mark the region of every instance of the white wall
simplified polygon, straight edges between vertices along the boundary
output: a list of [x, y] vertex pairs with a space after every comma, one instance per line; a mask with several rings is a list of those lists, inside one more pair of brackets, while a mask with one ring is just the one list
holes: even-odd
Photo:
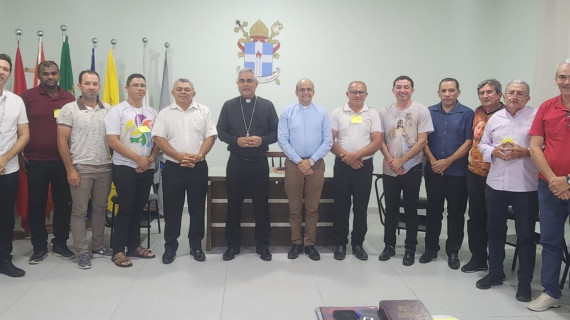
[[[475, 86], [483, 79], [494, 76], [504, 84], [518, 77], [533, 85], [540, 7], [540, 0], [407, 0], [401, 1], [379, 0], [353, 1], [322, 0], [208, 1], [173, 0], [156, 1], [132, 0], [108, 1], [65, 0], [51, 1], [23, 0], [3, 0], [0, 12], [0, 51], [15, 56], [16, 44], [15, 28], [23, 29], [21, 48], [25, 67], [33, 67], [37, 46], [36, 30], [44, 31], [45, 57], [59, 63], [61, 47], [60, 25], [67, 25], [75, 77], [90, 66], [91, 38], [99, 38], [96, 66], [103, 79], [110, 39], [118, 39], [115, 60], [121, 88], [129, 73], [140, 72], [142, 63], [142, 37], [149, 37], [147, 74], [151, 104], [158, 105], [164, 55], [164, 42], [171, 42], [169, 58], [170, 80], [185, 76], [194, 82], [197, 93], [196, 100], [210, 107], [215, 120], [224, 101], [238, 95], [235, 82], [237, 66], [243, 66], [243, 58], [238, 58], [237, 41], [242, 35], [233, 31], [236, 19], [250, 22], [247, 31], [260, 18], [268, 27], [278, 19], [284, 26], [277, 38], [281, 43], [280, 58], [273, 63], [281, 69], [281, 84], [260, 84], [256, 93], [273, 101], [279, 113], [287, 105], [295, 101], [294, 86], [299, 77], [309, 77], [314, 81], [316, 88], [315, 102], [331, 111], [344, 103], [346, 87], [351, 80], [364, 80], [368, 85], [368, 104], [376, 109], [394, 100], [391, 92], [392, 80], [403, 73], [411, 76], [417, 85], [414, 100], [430, 105], [438, 102], [436, 93], [439, 81], [448, 76], [458, 78], [463, 92], [459, 100], [473, 108], [478, 105]], [[208, 159], [210, 166], [224, 166], [227, 158], [225, 144], [218, 141]], [[381, 171], [381, 163], [375, 160], [376, 172]], [[330, 168], [333, 159], [330, 155], [326, 160]], [[541, 102], [531, 100], [533, 106]], [[270, 149], [279, 149], [276, 143]]]

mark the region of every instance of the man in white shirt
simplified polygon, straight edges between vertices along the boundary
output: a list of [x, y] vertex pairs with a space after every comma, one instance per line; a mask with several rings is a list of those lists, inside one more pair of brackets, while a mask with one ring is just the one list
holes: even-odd
[[489, 274], [477, 282], [476, 286], [480, 289], [488, 289], [494, 286], [501, 285], [505, 276], [503, 269], [503, 263], [505, 255], [506, 226], [508, 207], [512, 206], [514, 214], [519, 262], [517, 300], [527, 302], [531, 300], [531, 285], [535, 263], [536, 247], [534, 236], [535, 223], [538, 216], [537, 176], [538, 170], [531, 159], [529, 150], [530, 144], [530, 137], [529, 132], [537, 110], [525, 104], [530, 100], [529, 93], [530, 89], [526, 82], [519, 80], [513, 80], [507, 85], [504, 96], [506, 103], [506, 108], [498, 111], [486, 124], [483, 136], [478, 147], [483, 157], [483, 161], [492, 163], [486, 182], [485, 196], [488, 215], [487, 226], [489, 258]]
[[208, 168], [205, 157], [211, 149], [218, 133], [212, 123], [210, 111], [207, 107], [192, 100], [196, 93], [192, 83], [187, 79], [180, 78], [175, 82], [172, 92], [176, 102], [162, 109], [157, 116], [152, 132], [152, 136], [158, 146], [163, 152], [166, 160], [162, 174], [163, 178], [164, 215], [165, 223], [165, 251], [162, 257], [163, 264], [169, 264], [174, 261], [178, 247], [178, 238], [180, 234], [182, 213], [184, 204], [185, 196], [188, 195], [188, 211], [190, 215], [190, 229], [188, 234], [190, 249], [190, 255], [197, 261], [204, 261], [206, 258], [201, 246], [205, 231], [204, 219], [205, 215], [205, 199], [207, 190]]
[[353, 228], [351, 236], [352, 253], [358, 260], [368, 260], [368, 255], [364, 249], [363, 244], [367, 230], [367, 211], [372, 183], [373, 161], [372, 156], [380, 147], [383, 140], [382, 125], [377, 111], [364, 104], [367, 94], [367, 87], [363, 81], [354, 81], [349, 84], [346, 94], [348, 101], [345, 105], [334, 110], [330, 118], [333, 137], [333, 145], [331, 151], [336, 157], [335, 161], [333, 182], [334, 188], [334, 216], [333, 229], [336, 246], [334, 257], [337, 261], [345, 258], [349, 232], [349, 222], [351, 207], [354, 214], [353, 221]]
[[15, 201], [16, 201], [18, 186], [18, 175], [19, 165], [17, 156], [23, 149], [29, 140], [29, 133], [28, 120], [26, 114], [25, 106], [21, 98], [11, 92], [4, 90], [5, 85], [11, 73], [12, 65], [10, 57], [5, 54], [0, 54], [0, 175], [0, 216], [0, 273], [4, 274], [11, 277], [21, 277], [25, 275], [25, 271], [14, 266], [12, 262], [12, 247], [13, 231], [15, 223], [14, 218]]
[[[116, 187], [119, 205], [118, 211], [114, 220], [114, 229], [112, 245], [113, 253], [112, 261], [119, 267], [131, 267], [132, 263], [128, 257], [150, 259], [155, 257], [154, 253], [140, 245], [140, 218], [148, 199], [154, 175], [154, 161], [158, 151], [151, 138], [151, 132], [157, 113], [155, 109], [143, 103], [146, 92], [146, 81], [144, 75], [135, 73], [128, 76], [125, 89], [128, 95], [127, 100], [113, 107], [105, 117], [105, 122], [108, 144], [114, 150], [113, 161], [113, 181]], [[127, 250], [125, 255], [125, 246]]]

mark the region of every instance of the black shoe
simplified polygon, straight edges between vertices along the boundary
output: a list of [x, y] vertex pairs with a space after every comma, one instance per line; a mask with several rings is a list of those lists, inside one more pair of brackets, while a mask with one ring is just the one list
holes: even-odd
[[257, 248], [256, 249], [256, 253], [260, 255], [260, 259], [264, 261], [271, 261], [272, 257], [272, 256], [268, 248], [269, 247], [259, 247]]
[[190, 251], [190, 255], [194, 257], [194, 260], [201, 262], [206, 260], [206, 257], [202, 249], [201, 248], [193, 249], [191, 247]]
[[41, 250], [35, 251], [35, 249], [33, 254], [29, 259], [29, 264], [33, 265], [38, 264], [44, 260], [47, 256], [47, 250]]
[[352, 246], [352, 254], [358, 259], [364, 261], [368, 260], [368, 256], [362, 245], [354, 245], [356, 246]]
[[406, 249], [405, 252], [403, 259], [403, 265], [406, 266], [410, 266], [414, 264], [415, 260], [415, 251], [414, 251], [410, 249]]
[[10, 277], [22, 277], [25, 275], [25, 271], [21, 269], [14, 266], [11, 260], [2, 260], [4, 261], [0, 261], [0, 273], [4, 274]]
[[337, 260], [343, 260], [345, 259], [346, 251], [346, 245], [337, 245], [334, 252], [334, 259]]
[[451, 269], [455, 270], [459, 269], [460, 265], [460, 261], [458, 255], [458, 253], [454, 252], [453, 252], [449, 254], [448, 259], [448, 265]]
[[488, 289], [492, 287], [493, 286], [498, 286], [503, 284], [503, 280], [494, 276], [495, 275], [488, 274], [488, 275], [481, 279], [476, 282], [476, 287], [480, 289]]
[[296, 259], [301, 252], [302, 254], [302, 245], [298, 244], [292, 244], [292, 245], [289, 251], [288, 252], [288, 259]]
[[525, 302], [529, 302], [532, 300], [531, 285], [528, 283], [523, 283], [519, 282], [518, 285], [518, 289], [516, 295], [516, 299], [519, 301]]
[[304, 250], [306, 255], [308, 255], [311, 260], [315, 261], [319, 261], [320, 259], [320, 255], [318, 251], [316, 249], [314, 245], [310, 245], [312, 246], [305, 246], [305, 248]]
[[68, 245], [55, 245], [54, 243], [53, 248], [53, 253], [54, 253], [67, 260], [73, 259], [77, 256], [66, 246]]
[[226, 251], [224, 252], [223, 256], [223, 260], [225, 261], [229, 261], [234, 259], [236, 255], [240, 253], [240, 248], [238, 247], [228, 247]]
[[168, 264], [172, 263], [175, 259], [176, 255], [176, 251], [171, 250], [167, 249], [164, 253], [162, 257], [162, 260], [163, 264]]
[[438, 254], [436, 251], [428, 250], [426, 249], [424, 253], [421, 256], [419, 260], [419, 263], [425, 264], [431, 262], [432, 260], [437, 258]]
[[473, 273], [479, 271], [487, 271], [488, 267], [486, 262], [479, 262], [475, 260], [470, 260], [469, 262], [462, 267], [461, 266], [461, 271], [465, 273]]
[[395, 255], [395, 248], [392, 246], [386, 245], [385, 247], [379, 256], [379, 260], [382, 261], [386, 261], [390, 259], [391, 257]]

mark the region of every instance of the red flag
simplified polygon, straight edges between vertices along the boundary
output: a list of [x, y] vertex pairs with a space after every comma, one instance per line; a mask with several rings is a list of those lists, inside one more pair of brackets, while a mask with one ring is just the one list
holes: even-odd
[[[28, 212], [28, 193], [27, 178], [25, 173], [22, 169], [19, 172], [19, 182], [18, 195], [16, 203], [17, 212], [21, 219], [21, 224], [24, 229], [29, 229]], [[27, 86], [25, 78], [25, 73], [24, 69], [19, 45], [19, 40], [16, 55], [14, 70], [14, 81], [13, 92], [17, 94], [21, 94], [27, 90]]]
[[34, 75], [33, 87], [37, 87], [39, 85], [39, 81], [37, 76], [38, 72], [38, 66], [40, 63], [45, 61], [43, 45], [42, 36], [38, 37], [39, 44], [38, 45], [38, 54], [37, 56], [35, 68]]
[[26, 82], [24, 69], [19, 45], [19, 40], [16, 55], [14, 70], [14, 82], [13, 91], [14, 93], [19, 95], [22, 93], [27, 90], [27, 86]]

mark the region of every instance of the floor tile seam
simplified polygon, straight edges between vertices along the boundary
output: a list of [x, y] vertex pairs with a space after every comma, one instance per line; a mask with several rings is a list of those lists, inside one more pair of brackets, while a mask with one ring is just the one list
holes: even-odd
[[315, 271], [311, 265], [310, 260], [309, 258], [306, 258], [305, 261], [309, 267], [309, 271], [310, 271], [312, 276], [313, 282], [317, 291], [322, 305], [324, 306], [324, 300], [322, 292], [320, 286], [319, 286], [317, 281], [316, 281], [318, 278], [315, 272]]
[[224, 283], [222, 296], [222, 300], [220, 308], [220, 320], [223, 320], [224, 312], [224, 308], [226, 296], [226, 291], [228, 283], [227, 281], [228, 277], [229, 267], [230, 265], [229, 260], [226, 264], [224, 279]]

